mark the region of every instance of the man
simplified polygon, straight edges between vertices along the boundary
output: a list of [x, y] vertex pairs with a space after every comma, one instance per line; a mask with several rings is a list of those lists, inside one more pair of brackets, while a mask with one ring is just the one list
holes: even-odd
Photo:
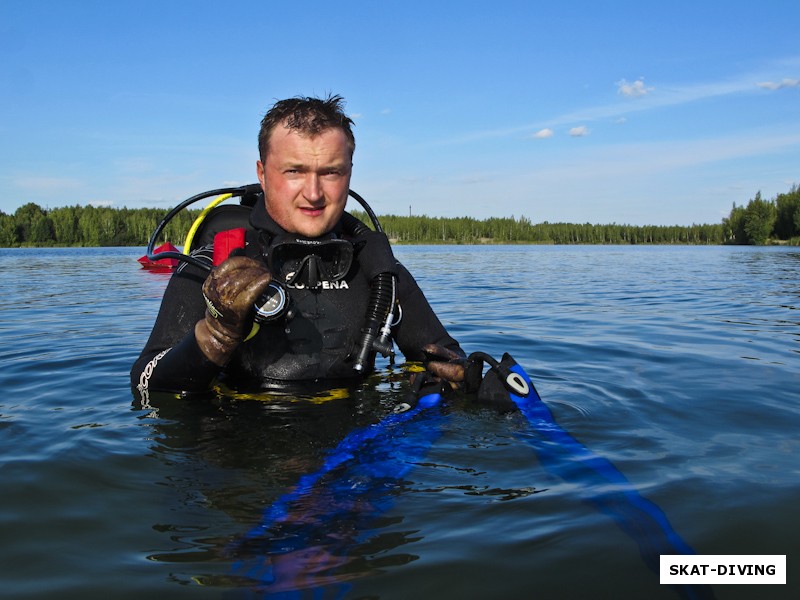
[[[144, 398], [152, 390], [186, 393], [207, 391], [218, 378], [233, 388], [288, 388], [307, 382], [335, 384], [359, 378], [371, 369], [375, 354], [371, 349], [368, 369], [355, 368], [355, 357], [370, 300], [371, 285], [376, 274], [389, 271], [397, 277], [397, 295], [403, 318], [392, 327], [391, 335], [408, 361], [430, 360], [428, 370], [454, 384], [463, 379], [463, 351], [444, 328], [411, 275], [394, 259], [385, 234], [348, 231], [343, 216], [349, 188], [355, 143], [350, 120], [344, 113], [339, 95], [325, 99], [297, 98], [278, 101], [262, 119], [256, 168], [265, 201], [253, 207], [246, 230], [246, 245], [213, 269], [209, 275], [193, 265], [182, 265], [169, 282], [150, 338], [131, 372], [132, 384]], [[253, 327], [253, 307], [274, 279], [284, 284], [293, 307], [288, 316]], [[209, 257], [216, 249], [205, 246], [193, 254]]]

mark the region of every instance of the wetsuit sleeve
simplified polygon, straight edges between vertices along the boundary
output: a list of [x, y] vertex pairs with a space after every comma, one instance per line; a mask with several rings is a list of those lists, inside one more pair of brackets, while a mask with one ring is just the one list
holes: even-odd
[[452, 350], [464, 356], [465, 355], [458, 342], [450, 336], [433, 310], [417, 283], [405, 267], [398, 263], [398, 295], [402, 311], [402, 320], [393, 330], [393, 336], [400, 350], [408, 361], [422, 361], [425, 357], [421, 347], [428, 344], [436, 344]]
[[181, 267], [172, 277], [165, 291], [160, 309], [150, 336], [141, 354], [133, 366], [131, 372], [131, 383], [141, 394], [142, 390], [176, 392], [205, 392], [222, 369], [213, 363], [200, 351], [194, 336], [194, 325], [205, 316], [205, 303], [202, 296], [202, 285], [206, 274], [196, 267], [187, 265]]

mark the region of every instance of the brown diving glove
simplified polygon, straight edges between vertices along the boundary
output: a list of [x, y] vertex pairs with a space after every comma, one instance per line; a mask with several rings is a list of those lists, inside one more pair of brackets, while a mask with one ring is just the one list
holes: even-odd
[[426, 344], [422, 349], [426, 356], [425, 366], [428, 371], [435, 376], [448, 382], [453, 389], [459, 389], [464, 381], [466, 360], [465, 356], [445, 347], [435, 344]]
[[251, 258], [243, 256], [236, 256], [228, 259], [211, 271], [202, 288], [207, 307], [205, 317], [195, 325], [195, 335], [199, 348], [208, 359], [220, 366], [224, 366], [249, 331], [254, 303], [264, 291], [271, 280], [271, 274], [264, 264]]

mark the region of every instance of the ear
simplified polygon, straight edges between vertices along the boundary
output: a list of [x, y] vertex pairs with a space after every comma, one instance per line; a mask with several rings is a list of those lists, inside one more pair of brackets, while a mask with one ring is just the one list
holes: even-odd
[[262, 188], [262, 190], [266, 192], [265, 177], [265, 167], [261, 160], [257, 160], [256, 164], [256, 168], [257, 176]]

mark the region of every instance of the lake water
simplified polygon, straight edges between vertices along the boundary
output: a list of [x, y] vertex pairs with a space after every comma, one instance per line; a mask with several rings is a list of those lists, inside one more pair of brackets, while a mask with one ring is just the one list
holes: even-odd
[[[244, 598], [292, 596], [292, 586], [259, 586], [235, 573], [237, 543], [264, 519], [264, 511], [307, 473], [314, 472], [347, 431], [375, 420], [402, 399], [406, 386], [403, 366], [379, 362], [380, 376], [348, 397], [319, 402], [255, 399], [188, 402], [157, 396], [146, 409], [133, 402], [127, 375], [151, 328], [168, 277], [141, 270], [135, 260], [144, 249], [0, 249], [0, 391], [0, 598]], [[560, 425], [592, 452], [611, 461], [643, 496], [659, 506], [677, 533], [699, 554], [787, 555], [789, 586], [720, 585], [713, 588], [717, 598], [795, 598], [800, 568], [800, 250], [791, 248], [520, 246], [516, 247], [397, 247], [396, 254], [415, 275], [443, 322], [468, 352], [511, 353], [528, 372]], [[303, 524], [310, 543], [302, 559], [309, 570], [326, 560], [324, 539], [350, 539], [342, 569], [329, 569], [293, 597], [394, 599], [537, 598], [678, 598], [645, 564], [631, 535], [586, 499], [586, 481], [562, 479], [542, 466], [535, 449], [518, 434], [526, 427], [518, 415], [502, 415], [455, 396], [435, 424], [440, 434], [399, 485], [372, 499], [381, 514], [369, 519], [352, 518], [332, 533], [324, 521]], [[251, 547], [251, 559], [270, 545], [263, 540]]]

